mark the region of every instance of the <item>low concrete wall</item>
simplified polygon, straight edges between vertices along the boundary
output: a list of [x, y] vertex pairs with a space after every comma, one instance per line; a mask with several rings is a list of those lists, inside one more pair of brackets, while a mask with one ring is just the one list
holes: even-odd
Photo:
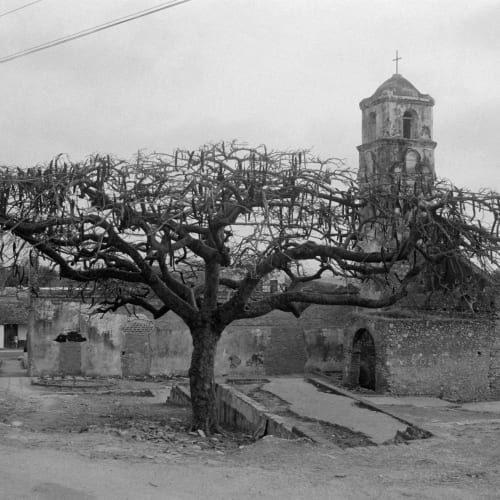
[[[286, 439], [295, 439], [299, 437], [303, 437], [304, 433], [289, 423], [286, 418], [268, 412], [266, 408], [239, 391], [226, 384], [216, 384], [216, 400], [219, 423], [230, 428], [237, 429], [244, 432], [250, 433], [256, 438], [260, 438], [266, 435], [271, 435]], [[177, 385], [172, 388], [168, 401], [175, 404], [187, 405], [191, 403], [189, 389], [187, 386]]]
[[190, 393], [189, 388], [186, 386], [180, 385], [176, 385], [172, 387], [170, 394], [168, 398], [168, 402], [179, 405], [183, 406], [187, 406], [191, 404]]
[[267, 424], [266, 409], [244, 394], [225, 384], [216, 384], [216, 396], [218, 415], [218, 419], [221, 424], [229, 427], [261, 436], [266, 434]]

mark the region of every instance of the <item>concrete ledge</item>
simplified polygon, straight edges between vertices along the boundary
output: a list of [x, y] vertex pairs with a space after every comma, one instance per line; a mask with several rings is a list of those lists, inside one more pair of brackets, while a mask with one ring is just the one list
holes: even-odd
[[266, 408], [252, 400], [247, 396], [234, 389], [226, 384], [216, 384], [216, 396], [218, 419], [221, 424], [236, 428], [243, 431], [260, 434], [264, 435], [267, 427]]
[[216, 384], [216, 396], [219, 415], [219, 421], [223, 424], [235, 427], [242, 430], [250, 432], [257, 438], [267, 435], [271, 435], [286, 439], [295, 439], [299, 437], [303, 437], [305, 433], [298, 429], [285, 418], [274, 414], [268, 411], [265, 407], [234, 388], [226, 384]]
[[[266, 435], [271, 435], [286, 439], [296, 439], [302, 437], [308, 437], [306, 432], [292, 424], [287, 418], [276, 415], [270, 412], [263, 406], [234, 388], [226, 384], [216, 384], [216, 400], [219, 422], [223, 425], [236, 428], [242, 431], [250, 433], [256, 438], [260, 438]], [[177, 385], [172, 388], [168, 401], [175, 404], [190, 405], [190, 392], [188, 386]]]
[[186, 406], [191, 405], [190, 392], [188, 386], [176, 385], [172, 387], [170, 394], [168, 398], [168, 402], [179, 405]]

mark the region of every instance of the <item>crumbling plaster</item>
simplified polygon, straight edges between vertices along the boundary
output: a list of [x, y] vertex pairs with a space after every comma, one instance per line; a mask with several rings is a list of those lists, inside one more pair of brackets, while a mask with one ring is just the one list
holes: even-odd
[[[385, 101], [379, 102], [367, 108], [362, 109], [362, 143], [366, 144], [378, 139], [389, 138], [403, 138], [403, 116], [406, 111], [415, 113], [416, 117], [415, 129], [414, 136], [410, 139], [419, 140], [431, 140], [433, 136], [433, 120], [432, 107], [418, 101], [410, 100], [404, 100], [400, 98], [397, 100]], [[375, 122], [370, 118], [374, 115], [376, 118]]]
[[[32, 298], [29, 319], [29, 356], [30, 376], [61, 375], [64, 371], [89, 376], [153, 375], [186, 375], [189, 367], [192, 349], [191, 337], [188, 328], [180, 318], [171, 312], [155, 321], [145, 315], [129, 316], [125, 311], [116, 313], [94, 314], [91, 306], [80, 302], [55, 296]], [[303, 330], [294, 316], [277, 311], [256, 319], [238, 321], [230, 325], [223, 333], [219, 342], [215, 364], [216, 375], [262, 375], [266, 372], [265, 355], [267, 351], [267, 370], [276, 373], [302, 372], [306, 361]], [[67, 356], [71, 353], [71, 363], [76, 363], [75, 352], [76, 348], [69, 350], [66, 345], [55, 340], [61, 334], [73, 330], [78, 332], [86, 339], [77, 346], [81, 353], [77, 366], [68, 366]]]

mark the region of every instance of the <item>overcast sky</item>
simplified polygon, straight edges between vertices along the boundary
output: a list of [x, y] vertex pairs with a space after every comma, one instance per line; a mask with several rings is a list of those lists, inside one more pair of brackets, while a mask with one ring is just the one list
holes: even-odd
[[[474, 189], [485, 187], [500, 190], [500, 161], [498, 157], [500, 131], [500, 0], [193, 0], [187, 3], [51, 49], [0, 65], [1, 108], [0, 164], [25, 165], [46, 161], [60, 152], [68, 153], [74, 161], [96, 151], [129, 157], [139, 149], [169, 151], [177, 147], [195, 147], [210, 141], [240, 139], [254, 145], [264, 143], [273, 148], [313, 148], [319, 155], [342, 157], [354, 168], [359, 163], [356, 147], [361, 141], [360, 99], [370, 96], [376, 88], [396, 71], [392, 61], [396, 48], [402, 57], [400, 72], [422, 92], [434, 96], [434, 138], [437, 142], [436, 165], [437, 175]], [[0, 19], [0, 57], [164, 2], [160, 0], [44, 0]], [[0, 0], [0, 13], [27, 4], [29, 0]]]

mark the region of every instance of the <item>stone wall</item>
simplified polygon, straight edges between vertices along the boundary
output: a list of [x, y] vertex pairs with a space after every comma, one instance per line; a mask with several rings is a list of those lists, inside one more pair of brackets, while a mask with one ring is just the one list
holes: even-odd
[[11, 324], [26, 325], [28, 318], [27, 307], [29, 300], [29, 292], [25, 289], [11, 287], [0, 289], [0, 324]]
[[367, 329], [374, 338], [376, 353], [376, 384], [377, 392], [387, 391], [401, 395], [432, 395], [451, 400], [475, 400], [498, 396], [498, 388], [494, 372], [496, 366], [500, 366], [499, 332], [493, 318], [446, 318], [441, 317], [415, 318], [393, 318], [371, 317], [359, 317], [348, 330], [345, 337], [346, 363], [344, 370], [344, 381], [353, 384], [351, 362], [353, 338], [358, 330]]
[[[490, 350], [489, 378], [490, 392], [490, 397], [500, 399], [500, 314], [497, 312], [495, 320], [495, 326], [496, 334]], [[494, 298], [494, 303], [496, 311], [500, 311], [500, 295], [497, 288]]]

